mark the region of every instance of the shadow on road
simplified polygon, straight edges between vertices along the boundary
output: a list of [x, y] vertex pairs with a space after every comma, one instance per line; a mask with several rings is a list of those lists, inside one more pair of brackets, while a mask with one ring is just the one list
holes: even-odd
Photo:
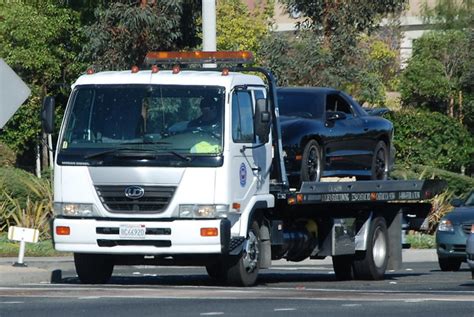
[[[144, 274], [140, 276], [126, 275], [122, 275], [114, 274], [107, 284], [112, 285], [155, 285], [178, 286], [222, 286], [223, 284], [218, 281], [207, 276], [207, 274], [185, 274], [179, 275], [175, 274], [171, 275], [148, 274]], [[317, 282], [321, 282], [340, 283], [351, 283], [351, 281], [341, 281], [337, 280], [335, 274], [331, 272], [319, 273], [302, 273], [298, 272], [284, 273], [265, 272], [259, 274], [258, 285], [265, 285], [283, 283]], [[58, 274], [55, 279], [50, 282], [53, 284], [81, 284], [80, 280], [76, 277], [61, 277]], [[422, 276], [427, 274], [421, 273], [390, 273], [386, 275], [385, 280], [397, 280], [401, 278], [413, 276]], [[383, 281], [367, 281], [367, 283], [375, 283]], [[353, 281], [353, 283], [360, 283], [360, 281]]]

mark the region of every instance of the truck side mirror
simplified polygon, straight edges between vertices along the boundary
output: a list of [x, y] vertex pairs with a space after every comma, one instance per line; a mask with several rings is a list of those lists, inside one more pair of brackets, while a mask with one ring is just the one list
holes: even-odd
[[55, 98], [51, 96], [46, 96], [43, 101], [42, 109], [41, 112], [41, 116], [42, 128], [44, 133], [49, 134], [53, 133], [54, 129], [54, 118], [55, 102]]
[[255, 133], [259, 138], [260, 142], [264, 144], [269, 141], [269, 136], [271, 119], [271, 115], [267, 108], [267, 104], [265, 99], [257, 99], [256, 104], [255, 110], [254, 125]]

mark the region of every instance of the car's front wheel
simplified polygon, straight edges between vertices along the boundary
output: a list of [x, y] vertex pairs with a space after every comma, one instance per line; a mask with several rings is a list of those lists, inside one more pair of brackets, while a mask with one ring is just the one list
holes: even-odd
[[444, 258], [438, 258], [438, 260], [439, 266], [442, 271], [459, 271], [461, 264], [461, 260], [456, 259]]
[[306, 145], [303, 152], [302, 158], [302, 162], [300, 174], [301, 182], [306, 181], [314, 181], [318, 182], [321, 178], [323, 168], [322, 167], [322, 152], [320, 146], [316, 140], [310, 140]]

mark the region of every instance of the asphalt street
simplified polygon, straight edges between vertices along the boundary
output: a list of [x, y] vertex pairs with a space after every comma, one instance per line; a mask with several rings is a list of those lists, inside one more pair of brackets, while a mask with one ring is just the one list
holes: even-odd
[[78, 281], [71, 257], [47, 258], [25, 258], [26, 268], [13, 267], [14, 258], [0, 258], [0, 316], [128, 316], [132, 315], [149, 316], [344, 316], [357, 316], [400, 316], [408, 314], [416, 316], [450, 315], [463, 316], [474, 316], [474, 281], [465, 263], [459, 272], [440, 272], [434, 250], [403, 250], [404, 265], [400, 270], [387, 272], [385, 280], [378, 281], [336, 281], [330, 258], [320, 261], [308, 260], [296, 263], [283, 261], [274, 261], [270, 269], [262, 270], [256, 287], [244, 288], [222, 286], [207, 276], [204, 267], [119, 266], [115, 268], [113, 277], [107, 285], [84, 285]]

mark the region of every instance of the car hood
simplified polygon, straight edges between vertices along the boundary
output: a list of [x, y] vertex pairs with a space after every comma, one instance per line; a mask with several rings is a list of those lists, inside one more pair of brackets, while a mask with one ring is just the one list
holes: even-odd
[[474, 223], [474, 207], [457, 207], [451, 212], [447, 214], [444, 218], [450, 220], [454, 223]]

